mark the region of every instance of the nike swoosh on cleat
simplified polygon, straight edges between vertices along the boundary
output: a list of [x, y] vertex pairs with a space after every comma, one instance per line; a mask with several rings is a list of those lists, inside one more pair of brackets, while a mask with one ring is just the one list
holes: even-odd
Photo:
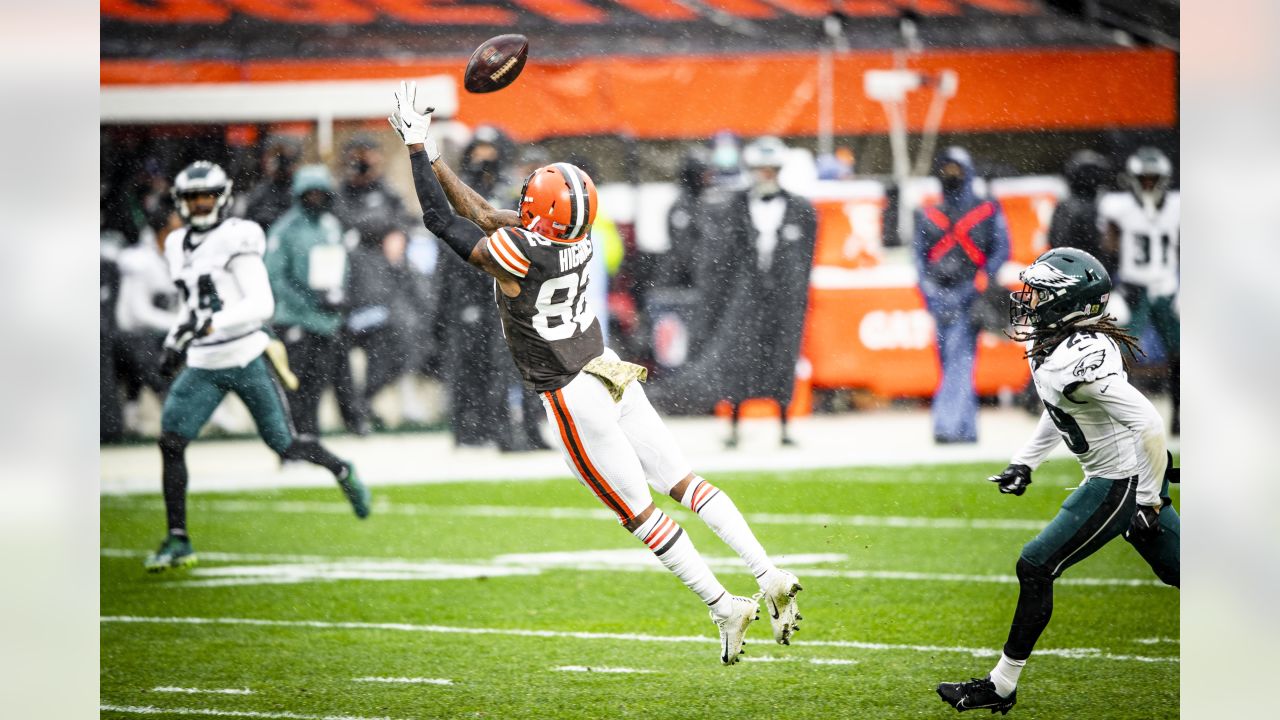
[[985, 705], [973, 706], [966, 705], [966, 698], [962, 698], [955, 706], [958, 709], [981, 709], [994, 707], [998, 707], [1001, 703], [993, 703]]

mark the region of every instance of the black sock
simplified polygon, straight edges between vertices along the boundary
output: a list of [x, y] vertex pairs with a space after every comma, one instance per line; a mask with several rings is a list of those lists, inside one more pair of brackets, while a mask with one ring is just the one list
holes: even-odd
[[167, 520], [170, 534], [186, 536], [186, 494], [188, 483], [188, 474], [185, 462], [185, 448], [189, 440], [173, 433], [163, 433], [159, 442], [160, 451], [162, 456], [162, 481]]
[[1019, 597], [1007, 641], [1003, 650], [1005, 655], [1014, 660], [1024, 660], [1029, 657], [1036, 642], [1049, 623], [1053, 608], [1053, 578], [1046, 572], [1019, 557], [1017, 565], [1017, 574], [1020, 585]]
[[338, 478], [342, 478], [348, 470], [345, 462], [334, 455], [315, 440], [295, 440], [286, 450], [283, 455], [287, 459], [296, 459], [301, 460], [325, 467]]

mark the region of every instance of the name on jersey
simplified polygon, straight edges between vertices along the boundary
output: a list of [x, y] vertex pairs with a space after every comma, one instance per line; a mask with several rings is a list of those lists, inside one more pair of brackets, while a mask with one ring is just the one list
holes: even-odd
[[583, 264], [591, 257], [593, 249], [592, 243], [590, 239], [586, 239], [571, 247], [559, 251], [559, 259], [560, 271], [563, 272], [573, 269]]

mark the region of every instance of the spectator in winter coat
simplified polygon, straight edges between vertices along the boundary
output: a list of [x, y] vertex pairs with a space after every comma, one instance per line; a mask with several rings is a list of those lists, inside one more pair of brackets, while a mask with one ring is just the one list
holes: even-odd
[[978, 326], [973, 317], [973, 307], [980, 294], [977, 284], [979, 275], [988, 285], [1010, 254], [1007, 225], [997, 202], [977, 197], [973, 188], [974, 166], [967, 150], [952, 146], [939, 154], [934, 163], [934, 172], [942, 185], [942, 203], [915, 211], [913, 252], [922, 294], [935, 321], [942, 377], [933, 399], [933, 426], [936, 443], [971, 443], [977, 441], [977, 396], [973, 376], [977, 345]]

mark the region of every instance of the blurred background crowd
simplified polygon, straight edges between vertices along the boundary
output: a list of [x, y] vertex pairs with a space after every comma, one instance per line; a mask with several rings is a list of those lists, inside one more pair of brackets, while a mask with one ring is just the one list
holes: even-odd
[[[970, 442], [976, 434], [971, 417], [980, 403], [1036, 405], [1019, 347], [1003, 337], [1000, 297], [1024, 265], [1049, 246], [1075, 245], [1100, 255], [1121, 281], [1124, 311], [1150, 350], [1134, 373], [1153, 387], [1177, 388], [1176, 291], [1124, 276], [1122, 229], [1106, 216], [1107, 195], [1150, 196], [1159, 207], [1177, 187], [1176, 30], [1158, 13], [1120, 15], [1124, 3], [894, 2], [871, 14], [857, 4], [831, 3], [835, 11], [777, 10], [701, 39], [697, 19], [679, 22], [680, 33], [655, 33], [665, 23], [614, 7], [585, 34], [568, 21], [540, 19], [526, 76], [494, 98], [460, 97], [440, 125], [446, 159], [464, 181], [499, 207], [513, 207], [525, 175], [549, 161], [571, 161], [590, 173], [602, 192], [590, 297], [612, 349], [651, 368], [650, 395], [664, 413], [721, 413], [731, 422], [725, 443], [735, 445], [737, 418], [762, 414], [782, 418], [781, 441], [789, 444], [788, 416], [902, 405], [932, 406], [954, 422], [935, 424], [935, 441]], [[258, 222], [268, 234], [267, 264], [277, 304], [271, 330], [284, 342], [302, 386], [290, 403], [299, 432], [350, 432], [449, 429], [457, 444], [520, 451], [546, 448], [541, 405], [521, 386], [501, 337], [491, 282], [439, 248], [422, 223], [402, 147], [380, 118], [259, 121], [110, 119], [105, 111], [101, 134], [101, 440], [115, 443], [155, 435], [165, 380], [155, 371], [163, 335], [175, 321], [176, 297], [162, 254], [166, 234], [180, 223], [168, 192], [176, 172], [197, 159], [218, 162], [234, 181], [231, 214]], [[244, 23], [243, 9], [196, 22], [159, 18], [148, 4], [104, 3], [103, 86], [128, 89], [168, 82], [268, 81], [305, 67], [254, 69], [285, 57], [358, 73], [341, 55], [388, 57], [406, 29], [429, 26], [433, 52], [453, 56], [483, 38], [485, 28], [426, 19], [370, 22], [348, 45], [312, 31], [319, 22], [267, 24], [290, 31], [267, 39], [263, 17]], [[596, 68], [588, 56], [624, 31], [655, 65], [707, 49], [744, 53], [743, 73], [776, 76], [780, 70], [816, 68], [817, 85], [755, 86], [767, 123], [728, 103], [716, 114], [706, 103], [718, 75], [671, 80], [701, 84], [669, 96], [671, 127], [645, 125], [616, 98], [597, 129], [543, 120], [580, 79], [540, 75], [539, 59], [554, 54], [551, 73], [585, 72], [606, 99], [635, 67]], [[920, 68], [925, 87], [959, 67], [955, 101], [929, 132], [932, 112], [921, 99], [906, 103], [905, 150], [912, 172], [899, 172], [890, 105], [860, 83], [865, 69], [879, 64]], [[993, 216], [972, 234], [983, 260], [942, 272], [928, 256], [955, 221], [990, 202]], [[339, 280], [323, 290], [284, 271], [286, 253], [316, 244], [332, 246]], [[212, 23], [264, 42], [257, 55], [212, 42], [195, 28]], [[206, 432], [236, 434], [250, 431], [246, 414], [229, 398]], [[173, 29], [167, 49], [131, 42], [159, 22]], [[400, 67], [390, 58], [386, 76], [422, 76], [437, 65]], [[1017, 115], [1020, 91], [1034, 96], [1034, 117]], [[1090, 61], [1114, 75], [1086, 78]], [[759, 50], [794, 52], [795, 57], [753, 56]], [[681, 120], [680, 107], [691, 103], [698, 113]], [[955, 49], [984, 51], [977, 63]], [[440, 61], [456, 75], [463, 60]], [[550, 98], [533, 110], [527, 97]], [[926, 208], [946, 214], [941, 225]]]

